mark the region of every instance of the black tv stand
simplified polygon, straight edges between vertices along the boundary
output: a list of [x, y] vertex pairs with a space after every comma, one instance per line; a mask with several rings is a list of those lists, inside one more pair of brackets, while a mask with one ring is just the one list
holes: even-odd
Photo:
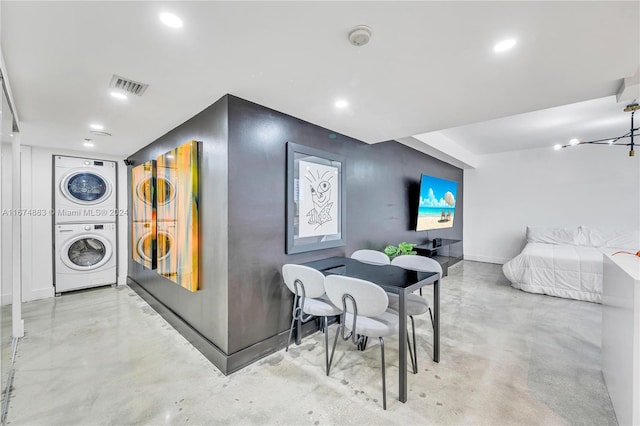
[[440, 245], [436, 247], [433, 246], [433, 240], [430, 240], [425, 243], [417, 245], [414, 248], [418, 255], [430, 257], [438, 261], [442, 267], [443, 271], [443, 277], [448, 275], [448, 267], [453, 265], [463, 259], [462, 244], [462, 240], [448, 239], [443, 238]]

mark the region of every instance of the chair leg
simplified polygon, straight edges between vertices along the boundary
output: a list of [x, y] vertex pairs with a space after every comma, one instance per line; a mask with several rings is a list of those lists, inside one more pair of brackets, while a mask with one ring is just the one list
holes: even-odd
[[381, 357], [382, 375], [382, 379], [383, 401], [383, 409], [386, 410], [386, 380], [385, 367], [384, 346], [384, 342], [382, 337], [379, 338], [381, 349]]
[[432, 325], [432, 329], [435, 330], [434, 321], [432, 311], [430, 307], [428, 307]]
[[413, 365], [414, 370], [414, 374], [417, 374], [418, 370], [417, 352], [417, 348], [415, 331], [415, 327], [414, 320], [413, 316], [410, 316], [412, 328], [414, 353], [413, 359], [414, 357], [415, 362]]
[[295, 332], [295, 340], [294, 340], [296, 345], [300, 345], [301, 343], [301, 338], [302, 318], [302, 312], [299, 312], [299, 316], [297, 320]]
[[294, 313], [292, 315], [293, 317], [291, 322], [290, 329], [286, 346], [286, 348], [285, 352], [288, 352], [288, 348], [292, 337], [294, 326], [295, 323], [297, 318], [296, 311], [296, 309], [294, 309]]
[[324, 335], [325, 357], [325, 362], [326, 374], [328, 377], [329, 373], [329, 363], [328, 346], [329, 342], [328, 341], [328, 317], [325, 316], [324, 319], [323, 323], [324, 331]]
[[339, 336], [344, 325], [340, 324], [336, 331], [336, 335], [334, 341], [328, 366], [327, 367], [326, 375], [329, 376], [333, 358], [338, 339]]
[[409, 351], [410, 358], [412, 369], [412, 370], [414, 373], [415, 374], [417, 370], [415, 363], [414, 357], [414, 353], [410, 342], [411, 341], [408, 330], [407, 332], [407, 343]]
[[357, 347], [358, 350], [361, 351], [365, 351], [368, 343], [368, 336], [360, 336], [360, 342]]

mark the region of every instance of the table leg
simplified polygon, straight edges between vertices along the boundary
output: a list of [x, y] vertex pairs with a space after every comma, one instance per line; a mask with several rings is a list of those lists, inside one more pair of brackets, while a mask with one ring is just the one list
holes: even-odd
[[403, 403], [407, 401], [407, 327], [406, 304], [406, 293], [403, 289], [399, 295], [399, 401], [403, 402]]
[[434, 361], [439, 362], [440, 354], [440, 350], [439, 343], [440, 345], [439, 326], [440, 305], [439, 296], [439, 291], [440, 279], [434, 282], [434, 349], [433, 347], [434, 355]]

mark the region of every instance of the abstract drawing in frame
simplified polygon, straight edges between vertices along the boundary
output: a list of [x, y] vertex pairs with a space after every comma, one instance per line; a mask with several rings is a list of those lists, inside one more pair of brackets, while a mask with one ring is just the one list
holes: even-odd
[[132, 212], [131, 216], [132, 236], [132, 259], [148, 269], [156, 269], [156, 216], [155, 205], [156, 201], [155, 186], [155, 160], [152, 160], [131, 169], [131, 192], [132, 196], [131, 203]]
[[157, 162], [157, 182], [156, 186], [157, 198], [157, 267], [158, 273], [186, 289], [195, 292], [199, 287], [199, 164], [200, 142], [192, 140], [158, 157]]
[[345, 159], [341, 156], [290, 142], [287, 142], [287, 218], [286, 253], [290, 254], [335, 247], [345, 245], [345, 232], [343, 219], [346, 215], [346, 198], [343, 177], [345, 173]]

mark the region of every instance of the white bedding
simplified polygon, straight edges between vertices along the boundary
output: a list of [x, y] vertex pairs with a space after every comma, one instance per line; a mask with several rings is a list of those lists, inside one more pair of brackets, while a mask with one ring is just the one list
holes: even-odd
[[600, 303], [602, 298], [603, 276], [603, 254], [610, 254], [620, 250], [635, 252], [640, 248], [640, 230], [605, 231], [585, 226], [579, 226], [575, 228], [557, 228], [527, 227], [526, 234], [527, 244], [521, 253], [503, 265], [503, 272], [513, 287], [529, 292]]
[[503, 265], [503, 271], [505, 275], [512, 283], [513, 287], [529, 292], [600, 303], [602, 295], [602, 281], [603, 253], [596, 248], [562, 244], [533, 243], [529, 242], [518, 256]]

